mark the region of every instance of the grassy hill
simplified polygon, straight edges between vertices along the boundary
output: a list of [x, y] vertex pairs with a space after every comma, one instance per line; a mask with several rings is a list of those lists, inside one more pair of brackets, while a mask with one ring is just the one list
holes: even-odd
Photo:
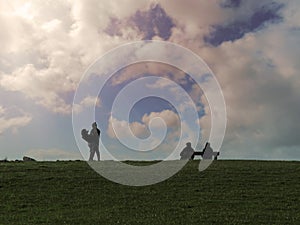
[[84, 162], [12, 162], [0, 163], [0, 224], [300, 224], [300, 162], [233, 161], [216, 161], [205, 171], [199, 174], [198, 169], [199, 161], [191, 161], [179, 173], [164, 182], [155, 185], [143, 187], [135, 187], [125, 186], [113, 183], [103, 178], [95, 172]]

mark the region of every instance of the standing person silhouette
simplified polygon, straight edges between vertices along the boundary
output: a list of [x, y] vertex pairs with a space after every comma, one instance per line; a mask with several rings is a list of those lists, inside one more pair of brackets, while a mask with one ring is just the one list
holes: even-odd
[[89, 161], [93, 161], [93, 160], [95, 153], [96, 153], [98, 161], [100, 161], [99, 141], [101, 131], [97, 128], [97, 124], [95, 121], [92, 125], [92, 130], [90, 132], [91, 140], [92, 141], [88, 143], [88, 145], [90, 149], [90, 154]]

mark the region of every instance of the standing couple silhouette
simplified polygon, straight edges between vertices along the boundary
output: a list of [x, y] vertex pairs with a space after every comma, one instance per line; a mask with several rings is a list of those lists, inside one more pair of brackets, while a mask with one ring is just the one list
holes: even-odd
[[92, 125], [92, 130], [91, 128], [90, 134], [87, 129], [82, 129], [81, 133], [82, 137], [86, 142], [87, 140], [88, 145], [90, 149], [90, 152], [89, 161], [93, 161], [93, 160], [95, 153], [96, 153], [98, 161], [100, 161], [99, 141], [101, 131], [97, 128], [97, 124], [95, 121]]

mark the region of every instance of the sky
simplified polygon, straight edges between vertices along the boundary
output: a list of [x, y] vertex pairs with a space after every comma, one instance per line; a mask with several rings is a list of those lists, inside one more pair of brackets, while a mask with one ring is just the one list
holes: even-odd
[[[167, 41], [184, 47], [201, 57], [210, 69], [212, 74], [201, 74], [205, 86], [206, 78], [214, 75], [217, 79], [225, 99], [227, 116], [227, 125], [220, 157], [226, 159], [300, 160], [300, 125], [299, 121], [300, 109], [300, 80], [298, 72], [300, 68], [300, 16], [298, 0], [252, 0], [214, 0], [210, 1], [198, 0], [151, 1], [131, 0], [125, 1], [71, 0], [41, 1], [12, 0], [0, 2], [0, 136], [0, 159], [20, 159], [25, 155], [41, 160], [52, 160], [79, 159], [88, 157], [88, 147], [79, 150], [73, 133], [72, 113], [82, 113], [86, 107], [95, 106], [95, 117], [101, 130], [101, 141], [111, 153], [121, 159], [161, 159], [170, 155], [179, 138], [180, 128], [185, 130], [184, 140], [194, 140], [195, 136], [200, 138], [199, 143], [191, 143], [199, 151], [208, 138], [211, 125], [210, 107], [202, 88], [193, 80], [189, 74], [176, 67], [158, 62], [136, 63], [119, 70], [106, 82], [102, 91], [98, 96], [88, 95], [74, 106], [73, 99], [83, 74], [97, 59], [116, 47], [136, 41], [147, 40]], [[112, 104], [122, 89], [131, 83], [147, 77], [152, 79], [144, 86], [137, 83], [132, 85], [139, 94], [145, 92], [164, 93], [174, 104], [156, 96], [144, 98], [137, 102], [131, 110], [128, 121], [122, 117], [122, 110], [126, 105], [126, 100], [121, 101], [118, 116], [112, 110]], [[131, 140], [127, 127], [131, 128], [132, 133], [141, 140], [152, 139], [145, 144], [154, 148], [145, 158], [142, 152], [130, 150], [120, 143], [113, 129], [113, 123], [125, 140]], [[182, 121], [179, 117], [180, 111], [189, 113], [193, 103], [196, 108], [198, 119], [189, 119]], [[91, 121], [84, 121], [85, 128], [90, 129]], [[102, 77], [101, 69], [95, 72], [95, 77]], [[164, 134], [166, 138], [159, 143], [159, 137]], [[135, 148], [142, 148], [139, 143], [135, 143]], [[108, 155], [102, 154], [103, 159], [109, 159]], [[80, 134], [80, 130], [74, 130], [75, 134]], [[182, 89], [188, 96], [181, 94]], [[179, 85], [176, 89], [173, 82]], [[164, 80], [157, 80], [158, 76]], [[82, 141], [82, 146], [87, 145]]]

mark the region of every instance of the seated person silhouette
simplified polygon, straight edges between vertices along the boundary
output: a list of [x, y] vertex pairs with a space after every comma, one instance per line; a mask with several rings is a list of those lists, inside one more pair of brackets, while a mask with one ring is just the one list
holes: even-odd
[[219, 155], [219, 152], [214, 152], [212, 148], [211, 147], [209, 142], [207, 142], [203, 150], [203, 156], [202, 154], [203, 159], [210, 160], [217, 160], [217, 156]]
[[197, 155], [203, 156], [201, 157], [205, 160], [217, 160], [217, 156], [219, 155], [219, 152], [214, 152], [212, 148], [211, 147], [209, 142], [206, 142], [204, 149], [200, 152], [196, 152], [195, 151], [194, 156]]
[[192, 160], [194, 157], [194, 150], [191, 146], [191, 144], [189, 141], [187, 144], [186, 142], [186, 147], [184, 148], [180, 154], [181, 158], [181, 160]]
[[202, 158], [205, 159], [210, 159], [211, 161], [213, 154], [213, 150], [210, 146], [210, 144], [211, 143], [207, 142], [203, 150], [203, 153]]

